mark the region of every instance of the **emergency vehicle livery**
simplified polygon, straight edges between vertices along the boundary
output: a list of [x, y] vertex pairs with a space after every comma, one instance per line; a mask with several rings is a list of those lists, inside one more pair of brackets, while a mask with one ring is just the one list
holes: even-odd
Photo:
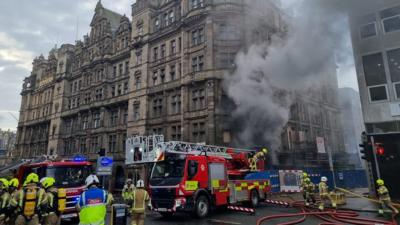
[[[19, 168], [17, 176], [21, 185], [29, 173], [33, 172], [39, 175], [39, 177], [53, 177], [55, 180], [55, 187], [65, 190], [65, 207], [61, 216], [62, 220], [69, 220], [78, 219], [78, 214], [75, 207], [79, 198], [79, 197], [85, 188], [85, 178], [93, 172], [92, 163], [82, 160], [72, 160], [68, 161], [45, 161], [37, 163], [30, 163], [23, 165]], [[60, 197], [64, 198], [64, 194]]]
[[[212, 208], [223, 206], [229, 206], [244, 203], [252, 207], [257, 206], [260, 200], [266, 199], [267, 195], [271, 188], [269, 180], [250, 180], [245, 178], [248, 174], [258, 172], [249, 170], [249, 162], [255, 159], [251, 157], [257, 154], [255, 151], [197, 144], [180, 142], [164, 142], [158, 144], [156, 149], [158, 161], [154, 165], [149, 182], [152, 210], [162, 213], [165, 217], [179, 211], [191, 213], [199, 218], [206, 217]], [[258, 161], [262, 161], [258, 155]]]

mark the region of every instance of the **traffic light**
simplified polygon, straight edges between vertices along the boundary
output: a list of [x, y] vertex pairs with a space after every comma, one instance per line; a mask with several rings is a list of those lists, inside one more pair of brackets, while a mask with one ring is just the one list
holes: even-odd
[[383, 146], [381, 145], [383, 144], [378, 143], [376, 145], [375, 143], [376, 154], [379, 156], [384, 156], [385, 152], [385, 150]]
[[367, 161], [370, 162], [371, 160], [370, 153], [369, 155], [368, 148], [368, 143], [362, 143], [364, 144], [359, 144], [361, 156], [362, 159]]

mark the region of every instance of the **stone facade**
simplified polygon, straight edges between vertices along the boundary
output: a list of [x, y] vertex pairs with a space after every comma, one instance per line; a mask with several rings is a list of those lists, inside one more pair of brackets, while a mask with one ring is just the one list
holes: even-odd
[[96, 7], [92, 21], [90, 34], [73, 45], [65, 44], [49, 53], [48, 60], [41, 56], [34, 60], [32, 73], [25, 80], [22, 92], [21, 114], [18, 129], [17, 147], [14, 157], [27, 158], [47, 154], [56, 154], [63, 157], [69, 157], [75, 154], [82, 154], [93, 160], [97, 157], [98, 149], [105, 148], [108, 155], [113, 155], [117, 163], [116, 169], [117, 177], [123, 172], [126, 136], [140, 135], [163, 134], [167, 140], [178, 140], [219, 145], [230, 145], [233, 141], [229, 124], [230, 103], [222, 87], [222, 77], [234, 68], [234, 57], [239, 50], [261, 38], [269, 38], [271, 34], [283, 31], [279, 10], [269, 12], [274, 18], [260, 30], [255, 27], [247, 32], [240, 28], [246, 27], [246, 10], [241, 0], [212, 1], [208, 0], [138, 0], [132, 6], [132, 20], [107, 9], [99, 2]]

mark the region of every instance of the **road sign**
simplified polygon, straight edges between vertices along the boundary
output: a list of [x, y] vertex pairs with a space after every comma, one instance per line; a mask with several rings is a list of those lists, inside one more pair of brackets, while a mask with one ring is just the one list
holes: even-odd
[[102, 176], [108, 176], [112, 175], [113, 161], [113, 157], [108, 156], [104, 156], [102, 157], [98, 157], [97, 164], [97, 175]]

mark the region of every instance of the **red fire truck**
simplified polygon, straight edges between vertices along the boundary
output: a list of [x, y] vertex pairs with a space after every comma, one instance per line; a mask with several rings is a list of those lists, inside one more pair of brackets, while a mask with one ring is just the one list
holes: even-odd
[[254, 151], [222, 147], [172, 141], [157, 144], [156, 153], [158, 162], [154, 163], [149, 183], [151, 198], [152, 209], [158, 212], [164, 216], [168, 216], [179, 211], [192, 213], [197, 217], [201, 218], [207, 216], [211, 209], [216, 207], [234, 205], [240, 203], [247, 203], [253, 207], [257, 206], [261, 199], [265, 199], [271, 188], [269, 180], [265, 179], [250, 180], [245, 178], [248, 174], [257, 171], [251, 171], [250, 166], [251, 162], [257, 161], [259, 166], [263, 167], [263, 160], [258, 153]]
[[46, 161], [35, 163], [28, 163], [24, 165], [20, 166], [16, 177], [20, 180], [21, 185], [29, 173], [34, 172], [38, 174], [40, 178], [45, 177], [53, 177], [56, 181], [55, 186], [61, 188], [61, 187], [66, 189], [67, 198], [66, 205], [66, 209], [63, 214], [62, 217], [63, 220], [74, 220], [78, 219], [78, 215], [75, 207], [80, 195], [85, 189], [85, 178], [93, 172], [92, 163], [85, 161], [86, 160], [81, 158], [79, 159], [70, 160], [54, 161]]

